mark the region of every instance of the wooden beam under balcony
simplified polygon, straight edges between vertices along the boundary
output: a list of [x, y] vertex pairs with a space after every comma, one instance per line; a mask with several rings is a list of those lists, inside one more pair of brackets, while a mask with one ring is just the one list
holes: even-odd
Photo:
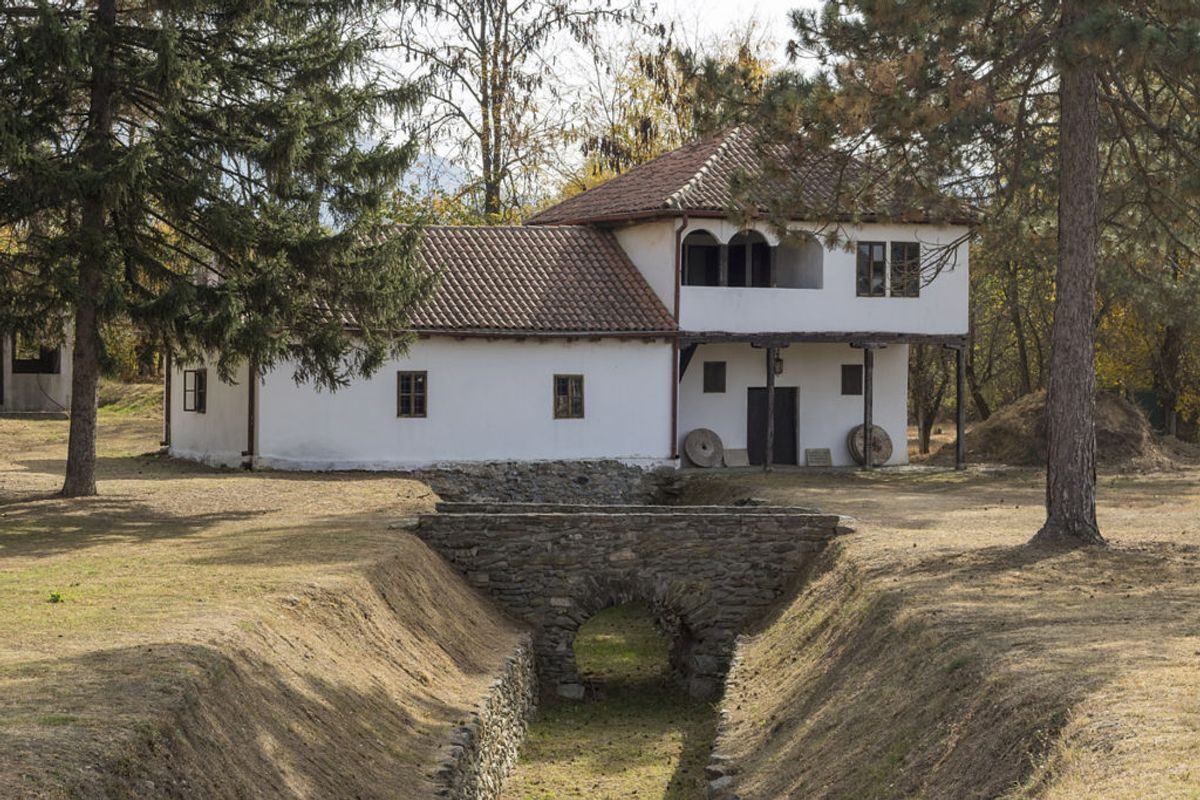
[[949, 346], [965, 346], [967, 334], [928, 334], [884, 332], [780, 332], [739, 333], [716, 331], [702, 332], [688, 331], [679, 333], [681, 347], [697, 344], [748, 343], [757, 347], [780, 347], [800, 343], [844, 343], [859, 346], [881, 346], [889, 344], [935, 344]]

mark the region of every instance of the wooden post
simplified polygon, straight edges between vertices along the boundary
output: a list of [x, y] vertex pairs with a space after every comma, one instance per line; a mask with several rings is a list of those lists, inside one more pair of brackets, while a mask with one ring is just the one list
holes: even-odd
[[728, 244], [719, 244], [719, 286], [728, 286], [729, 249]]
[[258, 370], [256, 363], [251, 360], [248, 365], [248, 391], [247, 446], [243, 454], [247, 458], [246, 465], [247, 469], [253, 470], [256, 453], [256, 431]]
[[775, 358], [777, 351], [776, 347], [768, 346], [766, 352], [767, 421], [766, 438], [764, 464], [764, 472], [771, 472], [773, 468], [774, 444], [775, 427], [774, 422], [775, 392]]
[[864, 407], [863, 414], [864, 435], [863, 442], [864, 461], [863, 468], [868, 471], [873, 470], [873, 350], [871, 344], [866, 344], [863, 348], [864, 357], [863, 382]]
[[172, 395], [171, 391], [172, 383], [173, 362], [171, 352], [168, 348], [164, 354], [164, 372], [165, 376], [164, 383], [163, 414], [163, 434], [161, 446], [170, 448], [171, 443], [171, 413]]
[[965, 388], [964, 384], [965, 362], [965, 347], [961, 345], [955, 348], [956, 356], [956, 424], [955, 465], [957, 470], [965, 470], [965, 444], [964, 433], [966, 412], [965, 403]]

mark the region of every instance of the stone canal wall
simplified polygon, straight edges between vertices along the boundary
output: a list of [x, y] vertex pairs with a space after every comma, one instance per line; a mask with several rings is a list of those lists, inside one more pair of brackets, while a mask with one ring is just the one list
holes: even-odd
[[572, 645], [578, 628], [598, 610], [628, 602], [645, 602], [673, 642], [672, 663], [692, 696], [711, 697], [720, 689], [737, 635], [764, 614], [802, 576], [805, 567], [834, 536], [847, 529], [848, 519], [799, 509], [763, 507], [660, 507], [473, 504], [444, 504], [445, 512], [422, 517], [417, 533], [481, 589], [533, 626], [533, 646], [542, 683], [564, 697], [582, 697]]
[[493, 683], [481, 707], [463, 724], [455, 728], [443, 759], [435, 774], [435, 797], [457, 800], [493, 800], [500, 796], [504, 780], [516, 763], [519, 748], [525, 736], [528, 719], [535, 709], [538, 694], [535, 664], [531, 640], [527, 636], [507, 660], [503, 672]]

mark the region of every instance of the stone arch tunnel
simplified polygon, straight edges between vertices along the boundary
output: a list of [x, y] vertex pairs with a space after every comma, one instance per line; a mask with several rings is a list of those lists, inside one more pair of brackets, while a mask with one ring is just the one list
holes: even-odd
[[672, 642], [672, 664], [693, 697], [711, 697], [719, 690], [730, 661], [737, 636], [764, 615], [834, 536], [846, 529], [847, 519], [799, 508], [702, 506], [609, 506], [534, 504], [441, 503], [436, 514], [423, 516], [416, 534], [450, 561], [474, 586], [490, 595], [511, 613], [531, 624], [540, 680], [563, 697], [579, 698], [584, 692], [576, 669], [573, 645], [578, 628], [595, 613], [610, 606], [635, 601], [645, 602]]

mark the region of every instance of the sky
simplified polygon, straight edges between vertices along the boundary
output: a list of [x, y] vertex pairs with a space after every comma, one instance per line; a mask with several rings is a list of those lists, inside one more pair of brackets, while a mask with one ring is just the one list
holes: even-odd
[[822, 5], [821, 0], [656, 0], [661, 17], [677, 17], [687, 29], [687, 33], [698, 33], [701, 38], [720, 36], [732, 27], [740, 27], [748, 18], [757, 18], [764, 26], [774, 45], [774, 55], [780, 64], [784, 62], [784, 48], [791, 35], [791, 30], [787, 20], [788, 11], [796, 8], [815, 9]]

